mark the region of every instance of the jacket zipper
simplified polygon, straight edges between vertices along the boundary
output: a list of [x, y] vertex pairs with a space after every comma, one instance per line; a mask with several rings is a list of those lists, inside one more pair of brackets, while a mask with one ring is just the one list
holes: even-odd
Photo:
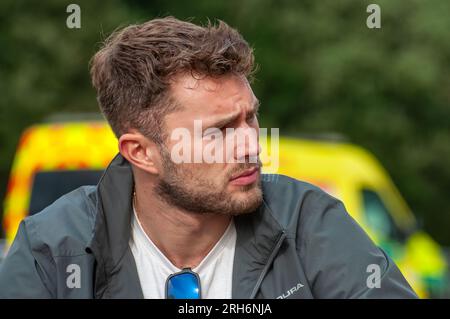
[[250, 296], [250, 299], [255, 299], [257, 293], [263, 280], [271, 265], [286, 236], [285, 231], [283, 230], [275, 246], [270, 255], [266, 264], [263, 269], [262, 273], [261, 273], [255, 286]]

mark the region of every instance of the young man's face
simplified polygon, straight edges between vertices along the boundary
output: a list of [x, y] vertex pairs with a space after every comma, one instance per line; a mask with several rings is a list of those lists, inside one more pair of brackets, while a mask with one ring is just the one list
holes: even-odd
[[233, 215], [248, 213], [253, 211], [262, 203], [262, 192], [260, 187], [259, 132], [259, 126], [257, 116], [258, 101], [254, 95], [248, 81], [243, 77], [232, 75], [223, 76], [217, 79], [205, 78], [198, 80], [189, 75], [177, 76], [171, 87], [171, 91], [176, 101], [182, 105], [181, 110], [166, 115], [163, 127], [167, 137], [161, 149], [162, 166], [163, 170], [159, 176], [160, 180], [156, 190], [163, 199], [175, 206], [195, 213], [215, 213]]

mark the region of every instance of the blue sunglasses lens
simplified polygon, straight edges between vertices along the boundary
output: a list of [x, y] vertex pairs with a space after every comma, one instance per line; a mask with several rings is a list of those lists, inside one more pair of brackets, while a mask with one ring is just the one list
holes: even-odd
[[198, 276], [194, 273], [189, 271], [185, 271], [178, 274], [175, 274], [169, 277], [166, 285], [167, 293], [166, 292], [167, 299], [201, 299], [200, 290], [200, 284]]

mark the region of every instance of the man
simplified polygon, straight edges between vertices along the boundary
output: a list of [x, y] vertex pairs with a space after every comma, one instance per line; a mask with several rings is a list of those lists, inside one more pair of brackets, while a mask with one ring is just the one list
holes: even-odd
[[[92, 60], [91, 73], [101, 109], [118, 138], [120, 152], [111, 163], [97, 186], [82, 187], [64, 196], [38, 214], [27, 218], [21, 223], [17, 236], [0, 270], [0, 297], [63, 298], [416, 298], [415, 294], [391, 259], [374, 244], [347, 213], [342, 203], [314, 186], [280, 175], [261, 175], [260, 170], [258, 136], [252, 135], [240, 142], [236, 132], [258, 131], [257, 100], [249, 83], [254, 67], [253, 51], [238, 32], [222, 22], [203, 27], [169, 17], [128, 27], [113, 34]], [[198, 160], [196, 146], [213, 146], [216, 161]], [[180, 153], [178, 133], [186, 133], [190, 138]], [[195, 134], [195, 124], [202, 123], [202, 134]], [[367, 269], [379, 269], [378, 277], [374, 277]]]

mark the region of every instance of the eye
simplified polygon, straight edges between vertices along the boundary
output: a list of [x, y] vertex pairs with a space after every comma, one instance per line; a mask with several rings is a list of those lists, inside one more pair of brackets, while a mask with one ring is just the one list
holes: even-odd
[[248, 115], [246, 121], [249, 122], [253, 121], [257, 119], [258, 114], [254, 112], [253, 112], [249, 114]]
[[220, 131], [223, 133], [226, 129], [227, 127], [225, 124], [225, 126], [214, 128], [203, 131], [203, 137], [207, 137], [211, 135], [216, 134]]

